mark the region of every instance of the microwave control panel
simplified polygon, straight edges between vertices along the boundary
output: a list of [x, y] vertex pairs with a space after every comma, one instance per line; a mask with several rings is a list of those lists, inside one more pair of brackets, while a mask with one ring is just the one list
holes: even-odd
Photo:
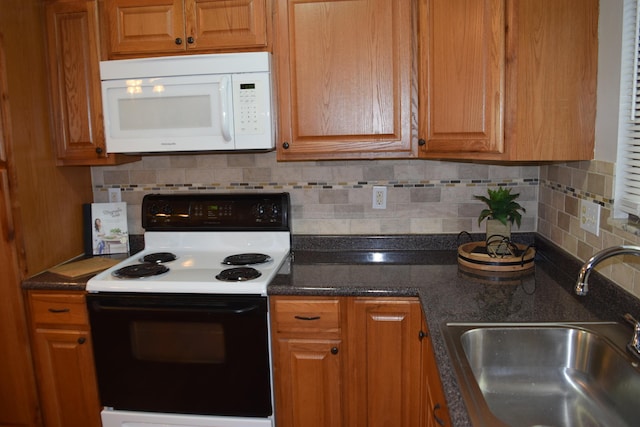
[[271, 134], [271, 121], [270, 88], [270, 73], [248, 73], [245, 75], [233, 75], [233, 95], [234, 127], [236, 137], [243, 136], [251, 137], [257, 135]]
[[264, 131], [264, 116], [261, 112], [261, 93], [263, 91], [259, 82], [247, 82], [238, 84], [237, 97], [237, 107], [238, 113], [235, 118], [236, 120], [236, 132], [239, 134], [262, 134]]

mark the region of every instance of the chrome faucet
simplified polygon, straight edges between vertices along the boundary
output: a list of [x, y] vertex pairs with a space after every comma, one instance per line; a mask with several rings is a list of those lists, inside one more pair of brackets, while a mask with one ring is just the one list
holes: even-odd
[[610, 257], [618, 255], [625, 255], [627, 254], [640, 256], [640, 246], [621, 245], [623, 246], [614, 246], [600, 251], [595, 254], [581, 267], [575, 289], [575, 294], [582, 296], [586, 295], [588, 291], [588, 278], [593, 268], [602, 261]]
[[[640, 246], [621, 245], [608, 248], [600, 251], [595, 254], [581, 267], [575, 289], [575, 293], [580, 296], [585, 296], [588, 291], [588, 277], [595, 266], [603, 260], [616, 255], [633, 255], [640, 256]], [[627, 322], [633, 326], [634, 332], [630, 342], [627, 347], [632, 354], [640, 359], [640, 322], [628, 313], [623, 316]]]

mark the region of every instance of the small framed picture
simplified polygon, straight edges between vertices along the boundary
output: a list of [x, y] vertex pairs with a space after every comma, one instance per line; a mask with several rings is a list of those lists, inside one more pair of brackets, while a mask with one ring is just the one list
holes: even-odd
[[92, 255], [105, 255], [123, 253], [129, 253], [129, 241], [127, 221], [127, 210], [125, 201], [116, 203], [91, 203], [90, 208], [91, 214], [89, 224], [91, 228], [91, 234], [87, 233], [91, 238]]

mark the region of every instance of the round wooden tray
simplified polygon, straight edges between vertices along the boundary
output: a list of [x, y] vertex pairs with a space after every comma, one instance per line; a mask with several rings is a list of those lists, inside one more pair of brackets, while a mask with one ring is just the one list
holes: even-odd
[[501, 255], [488, 252], [485, 241], [479, 242], [471, 242], [459, 246], [458, 251], [458, 263], [466, 267], [486, 271], [523, 271], [534, 267], [535, 249], [521, 244], [513, 243], [513, 254], [509, 254]]

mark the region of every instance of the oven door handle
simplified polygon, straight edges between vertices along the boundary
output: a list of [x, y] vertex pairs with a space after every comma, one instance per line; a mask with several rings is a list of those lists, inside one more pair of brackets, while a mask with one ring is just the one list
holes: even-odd
[[148, 305], [142, 304], [130, 305], [108, 304], [101, 302], [93, 302], [91, 305], [91, 310], [96, 311], [124, 311], [147, 312], [197, 312], [205, 312], [219, 314], [246, 314], [257, 310], [261, 307], [257, 304], [243, 305], [210, 306], [184, 305], [177, 306], [173, 305]]

